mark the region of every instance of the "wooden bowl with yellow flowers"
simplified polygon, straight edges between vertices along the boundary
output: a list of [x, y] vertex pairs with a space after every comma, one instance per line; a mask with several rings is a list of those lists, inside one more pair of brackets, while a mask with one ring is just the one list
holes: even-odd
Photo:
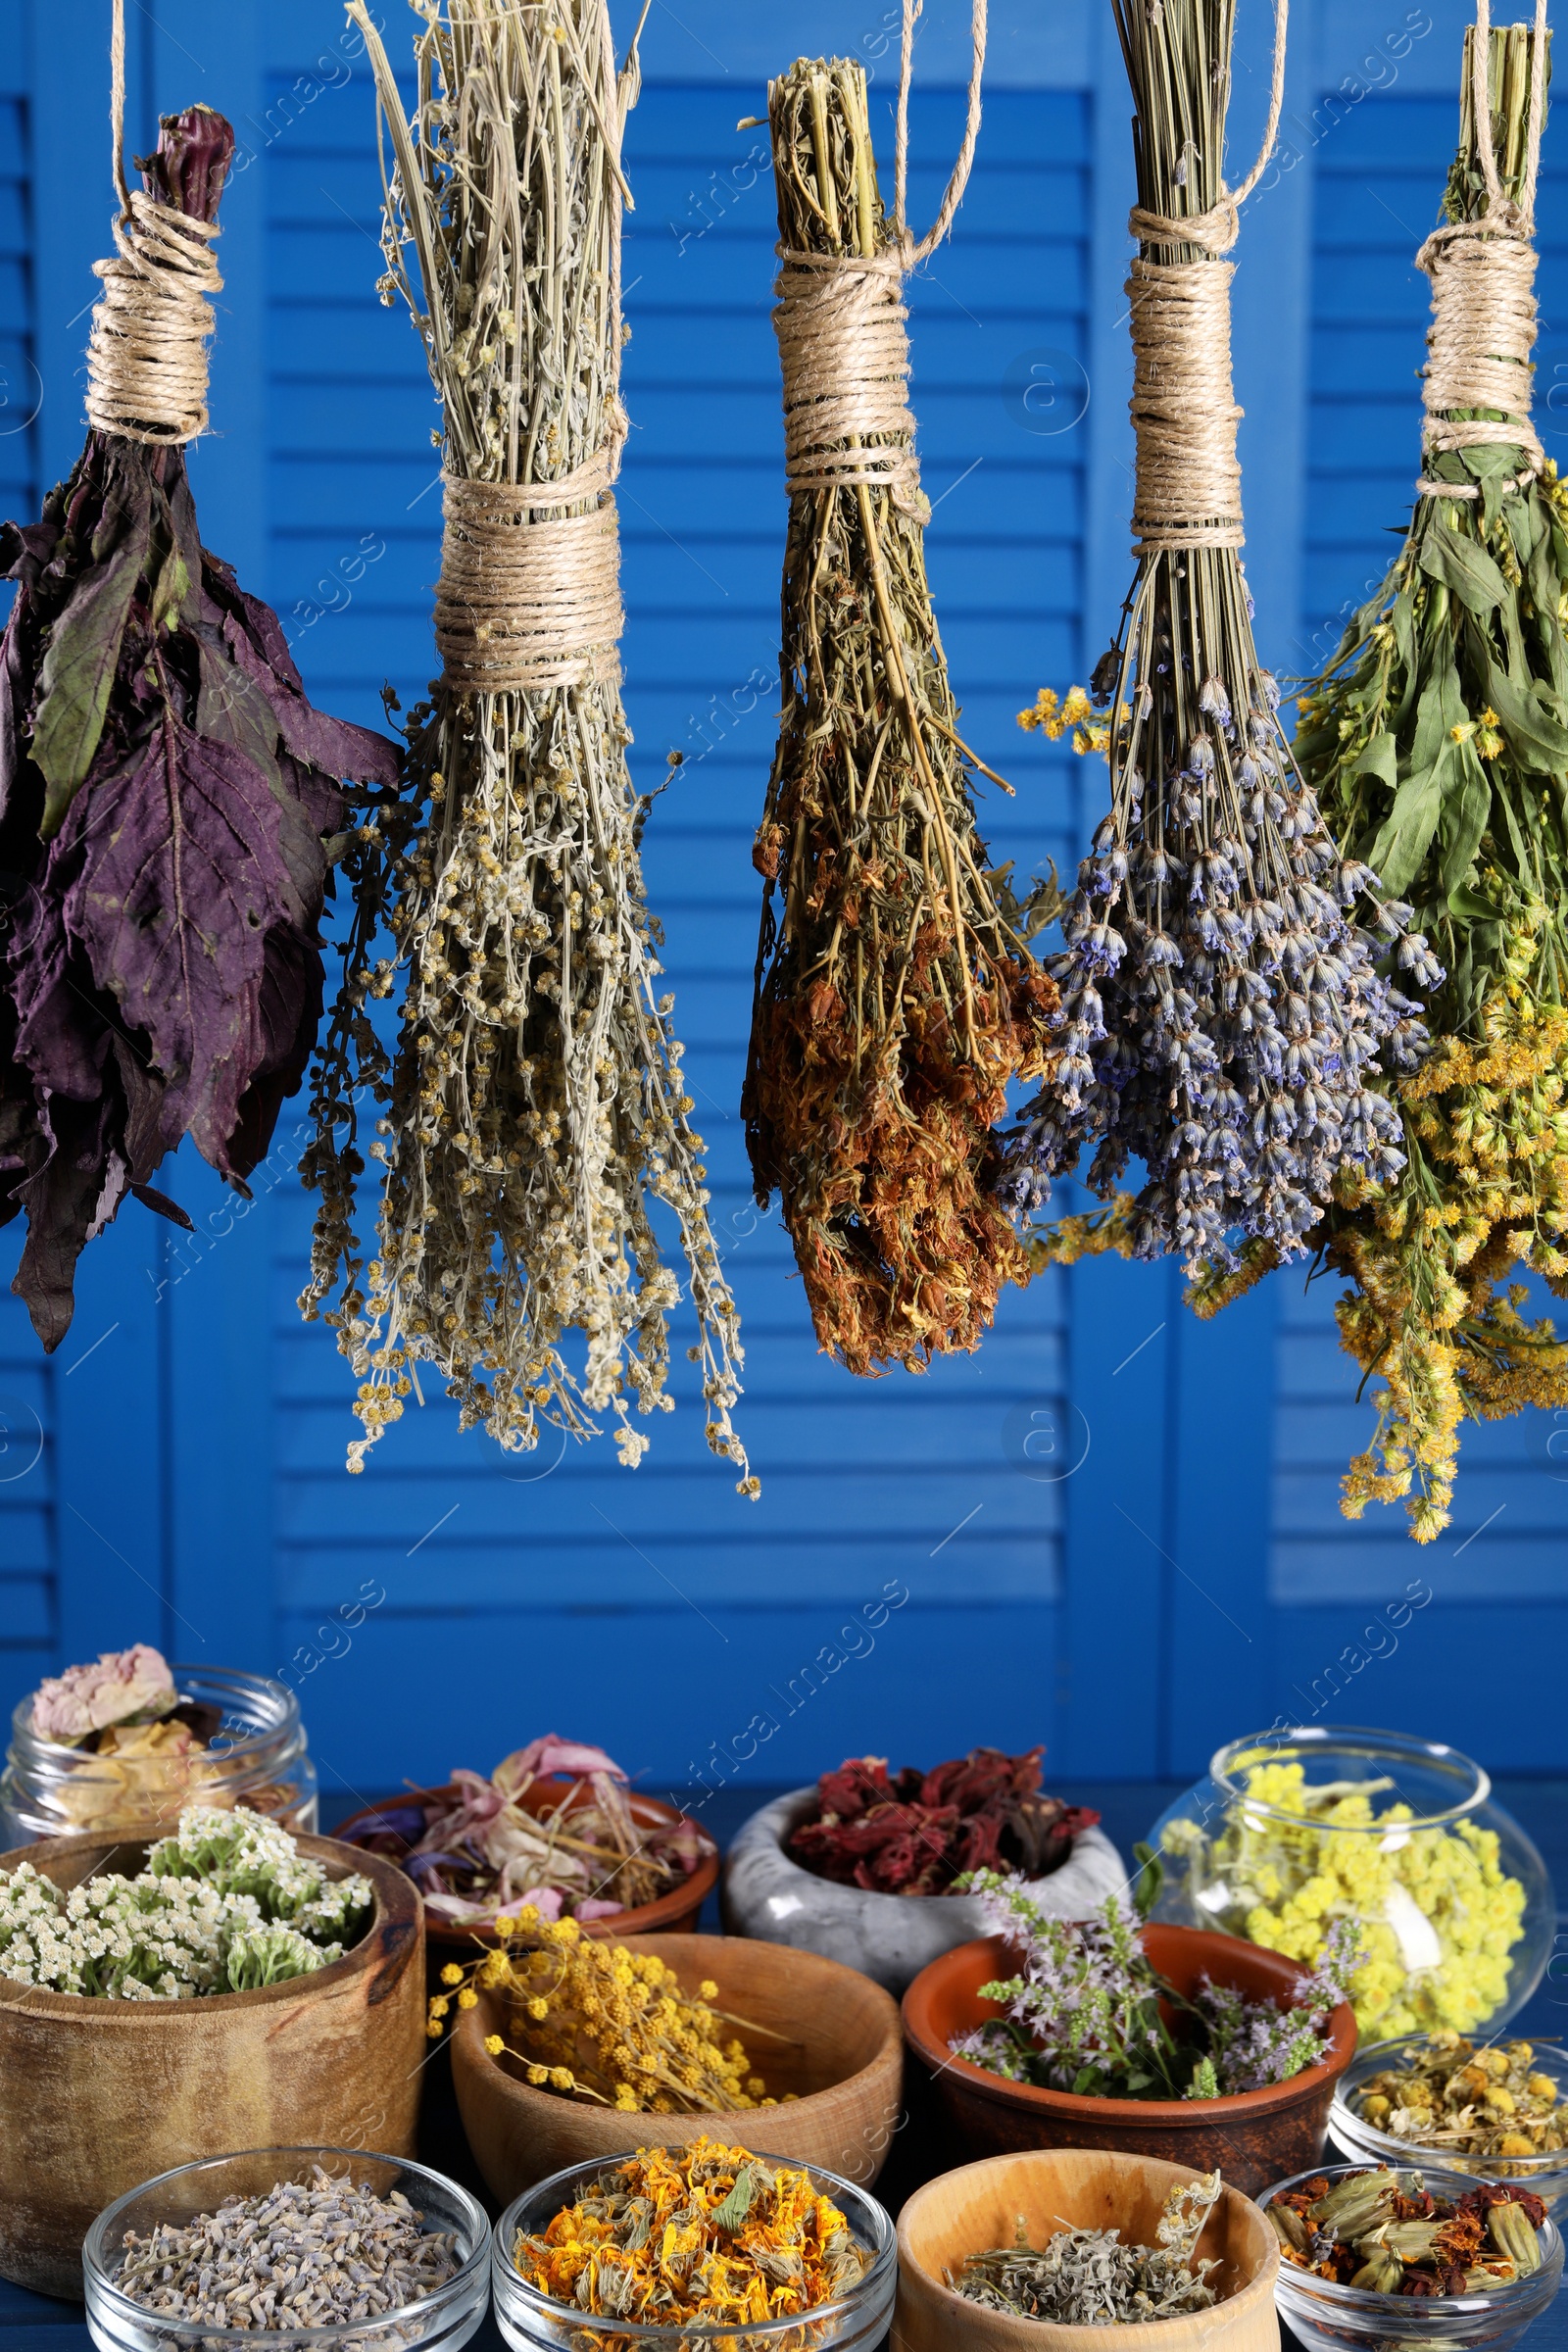
[[664, 2145], [750, 2137], [777, 2157], [816, 2166], [868, 2186], [878, 2176], [897, 2128], [904, 2076], [900, 2013], [889, 1993], [858, 1972], [820, 1956], [754, 1939], [669, 1934], [612, 1941], [583, 1936], [572, 1921], [530, 1923], [526, 1911], [499, 1950], [443, 1971], [444, 1988], [431, 2002], [431, 2037], [453, 2025], [452, 2074], [466, 2137], [490, 2190], [502, 2202], [568, 2166], [620, 2155], [645, 2128]]

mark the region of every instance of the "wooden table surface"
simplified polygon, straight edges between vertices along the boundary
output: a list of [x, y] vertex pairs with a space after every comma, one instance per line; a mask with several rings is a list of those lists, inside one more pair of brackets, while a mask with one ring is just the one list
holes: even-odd
[[[37, 2296], [0, 2280], [0, 2352], [88, 2352], [90, 2340], [80, 2306]], [[495, 2216], [495, 2208], [469, 2158], [452, 2093], [444, 2044], [432, 2053], [422, 2110], [419, 2159], [471, 2188]], [[1568, 1906], [1568, 1782], [1522, 1780], [1496, 1783], [1496, 1800], [1513, 1813], [1541, 1848], [1563, 1906]], [[925, 2114], [916, 2087], [876, 2192], [893, 2212], [920, 2183], [960, 2160], [942, 2146], [939, 2132]], [[1054, 1791], [1069, 1802], [1099, 1805], [1107, 1832], [1125, 1855], [1181, 1790], [1182, 1784], [1127, 1784], [1092, 1788], [1063, 1786]], [[1568, 1976], [1560, 1982], [1548, 1978], [1511, 2029], [1528, 2036], [1557, 2038], [1568, 2034]], [[725, 1791], [707, 1806], [708, 1823], [722, 1846], [728, 1844], [746, 1817], [779, 1790], [752, 1788]], [[1562, 2295], [1530, 2334], [1531, 2352], [1568, 2352], [1568, 2296]], [[488, 2317], [472, 2340], [473, 2352], [507, 2352], [493, 2319]], [[323, 1830], [352, 1810], [355, 1800], [323, 1801]], [[701, 1926], [718, 1933], [716, 1897], [711, 1899]], [[1568, 1935], [1567, 1907], [1558, 1915]], [[1286, 2331], [1287, 2352], [1295, 2341]]]

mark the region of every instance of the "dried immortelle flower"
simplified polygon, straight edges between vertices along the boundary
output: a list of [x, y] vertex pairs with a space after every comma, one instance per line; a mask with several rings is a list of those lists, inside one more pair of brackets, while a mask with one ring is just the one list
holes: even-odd
[[[1118, 642], [1063, 706], [1049, 692], [1024, 720], [1109, 756], [1112, 794], [1063, 922], [1067, 949], [1052, 964], [1064, 998], [1063, 1059], [1009, 1140], [1003, 1195], [1021, 1213], [1037, 1210], [1088, 1142], [1097, 1145], [1088, 1183], [1108, 1199], [1131, 1159], [1144, 1162], [1148, 1178], [1131, 1206], [1093, 1226], [1076, 1220], [1066, 1254], [1108, 1247], [1142, 1258], [1176, 1250], [1192, 1274], [1233, 1268], [1246, 1238], [1266, 1242], [1278, 1257], [1299, 1254], [1342, 1167], [1397, 1172], [1398, 1119], [1372, 1084], [1385, 1047], [1398, 1067], [1411, 1067], [1425, 1035], [1378, 966], [1389, 948], [1358, 928], [1351, 910], [1375, 878], [1364, 865], [1342, 863], [1280, 728], [1278, 687], [1257, 653], [1240, 554], [1243, 532], [1230, 374], [1229, 283], [1238, 206], [1258, 174], [1232, 193], [1221, 177], [1235, 0], [1173, 0], [1148, 8], [1117, 0], [1116, 17], [1137, 109], [1138, 254], [1129, 276], [1139, 454], [1134, 522], [1140, 557]], [[1392, 940], [1401, 911], [1385, 906], [1379, 915]], [[1044, 1233], [1037, 1257], [1056, 1254]]]
[[1024, 944], [1054, 907], [1054, 880], [1018, 903], [1006, 868], [993, 869], [977, 833], [969, 777], [981, 764], [963, 746], [926, 577], [923, 538], [929, 509], [917, 485], [900, 278], [913, 241], [882, 213], [861, 66], [802, 60], [769, 85], [769, 111], [783, 266], [776, 316], [784, 371], [791, 498], [783, 582], [782, 712], [778, 745], [753, 861], [766, 881], [744, 1107], [759, 1201], [778, 1191], [821, 1347], [860, 1375], [977, 1346], [1005, 1284], [1026, 1277], [1024, 1253], [994, 1193], [999, 1120], [1010, 1078], [1045, 1075], [1057, 994]]
[[[627, 423], [619, 400], [620, 133], [637, 85], [634, 61], [616, 79], [606, 0], [565, 0], [551, 10], [479, 0], [428, 8], [416, 48], [418, 102], [406, 122], [391, 65], [365, 8], [356, 0], [394, 163], [385, 206], [383, 300], [408, 300], [442, 402], [447, 534], [436, 622], [444, 674], [408, 719], [409, 798], [370, 809], [350, 854], [359, 906], [331, 1029], [317, 1067], [307, 1181], [321, 1191], [307, 1319], [339, 1293], [328, 1317], [361, 1380], [351, 1470], [402, 1408], [419, 1360], [438, 1365], [468, 1428], [481, 1425], [507, 1449], [532, 1449], [544, 1422], [586, 1437], [612, 1412], [621, 1459], [635, 1465], [649, 1445], [629, 1415], [667, 1408], [668, 1318], [680, 1296], [649, 1216], [651, 1196], [675, 1212], [689, 1274], [710, 1446], [737, 1466], [742, 1494], [758, 1493], [729, 1414], [738, 1394], [738, 1322], [710, 1230], [701, 1139], [694, 1133], [637, 855], [644, 813], [629, 779], [616, 641], [621, 623], [612, 481]], [[383, 1109], [369, 1153], [384, 1169], [376, 1254], [368, 1267], [355, 1232], [359, 1080]], [[383, 1047], [370, 1015], [403, 973], [407, 986], [397, 1046]], [[586, 1365], [573, 1371], [562, 1351], [569, 1331], [585, 1335]], [[395, 953], [376, 960], [376, 931], [385, 924]]]
[[[1424, 481], [1403, 547], [1384, 583], [1352, 619], [1329, 670], [1302, 704], [1296, 753], [1348, 853], [1369, 858], [1414, 905], [1447, 970], [1421, 972], [1438, 1040], [1425, 1066], [1393, 1089], [1406, 1165], [1394, 1180], [1347, 1170], [1319, 1236], [1327, 1265], [1353, 1287], [1336, 1302], [1343, 1348], [1377, 1382], [1378, 1429], [1344, 1480], [1343, 1511], [1359, 1518], [1368, 1502], [1404, 1498], [1415, 1541], [1430, 1542], [1448, 1526], [1462, 1422], [1568, 1406], [1568, 1349], [1549, 1318], [1531, 1319], [1517, 1268], [1539, 1274], [1557, 1297], [1568, 1297], [1568, 940], [1562, 795], [1568, 764], [1568, 493], [1530, 423], [1534, 181], [1545, 89], [1533, 92], [1533, 30], [1522, 24], [1492, 33], [1487, 59], [1495, 203], [1489, 185], [1474, 91], [1474, 34], [1466, 34], [1459, 146], [1439, 228], [1421, 252], [1434, 283]], [[1464, 322], [1479, 302], [1484, 354], [1465, 349]], [[1497, 350], [1498, 319], [1511, 313], [1513, 349]]]

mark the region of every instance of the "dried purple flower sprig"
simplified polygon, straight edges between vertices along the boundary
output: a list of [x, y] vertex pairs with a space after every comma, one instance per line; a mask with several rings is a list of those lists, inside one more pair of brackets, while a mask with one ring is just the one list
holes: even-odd
[[[1092, 696], [1107, 719], [1087, 738], [1108, 750], [1112, 795], [1063, 922], [1066, 947], [1051, 967], [1063, 995], [1064, 1055], [1007, 1141], [1000, 1192], [1017, 1213], [1035, 1212], [1089, 1142], [1098, 1146], [1087, 1181], [1107, 1198], [1134, 1157], [1148, 1170], [1125, 1238], [1137, 1257], [1178, 1250], [1190, 1271], [1230, 1267], [1242, 1236], [1271, 1242], [1281, 1257], [1299, 1253], [1342, 1164], [1388, 1178], [1401, 1166], [1398, 1116], [1371, 1087], [1385, 1046], [1396, 1068], [1411, 1067], [1427, 1042], [1417, 1012], [1382, 968], [1397, 958], [1425, 985], [1440, 977], [1422, 939], [1403, 936], [1410, 910], [1393, 902], [1375, 907], [1380, 939], [1354, 921], [1357, 899], [1378, 889], [1369, 867], [1342, 862], [1279, 725], [1279, 689], [1257, 655], [1241, 555], [1240, 479], [1233, 454], [1184, 412], [1176, 378], [1190, 368], [1195, 391], [1228, 379], [1228, 250], [1237, 205], [1220, 175], [1236, 0], [1173, 0], [1156, 12], [1117, 2], [1118, 24], [1136, 102], [1141, 255], [1131, 281], [1138, 361], [1140, 564], [1117, 642], [1095, 670]], [[1192, 242], [1171, 241], [1176, 220], [1193, 221]], [[1190, 469], [1193, 520], [1180, 504]]]

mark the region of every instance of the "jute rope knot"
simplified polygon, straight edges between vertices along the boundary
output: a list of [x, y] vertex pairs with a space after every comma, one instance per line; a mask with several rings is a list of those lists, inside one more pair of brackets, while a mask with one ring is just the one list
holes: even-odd
[[94, 310], [88, 352], [87, 416], [95, 429], [145, 444], [182, 445], [201, 434], [208, 426], [208, 338], [214, 327], [211, 300], [224, 284], [210, 247], [219, 229], [137, 190], [127, 192], [127, 212], [115, 225], [116, 257], [93, 265], [105, 290]]
[[967, 182], [979, 130], [988, 14], [987, 0], [972, 0], [970, 75], [963, 139], [935, 222], [917, 242], [906, 220], [908, 142], [907, 120], [914, 27], [922, 0], [904, 0], [901, 74], [897, 106], [895, 210], [881, 250], [873, 257], [809, 253], [779, 247], [773, 319], [780, 350], [786, 445], [786, 484], [789, 491], [861, 485], [887, 489], [894, 505], [919, 521], [928, 518], [914, 447], [915, 420], [906, 399], [910, 366], [903, 277], [928, 257], [947, 234]]
[[[1256, 185], [1273, 150], [1283, 105], [1289, 0], [1277, 0], [1269, 112], [1259, 156], [1248, 177], [1234, 190], [1224, 187], [1211, 207], [1187, 216], [1169, 216], [1136, 205], [1129, 216], [1129, 232], [1144, 249], [1131, 263], [1127, 282], [1134, 360], [1134, 386], [1130, 407], [1137, 444], [1133, 531], [1135, 552], [1146, 554], [1192, 547], [1240, 548], [1245, 542], [1237, 429], [1244, 411], [1235, 402], [1231, 351], [1231, 287], [1235, 266], [1224, 258], [1238, 241], [1241, 206]], [[1198, 260], [1154, 259], [1160, 249], [1198, 251]]]
[[434, 630], [448, 685], [461, 693], [500, 694], [619, 678], [618, 642], [623, 626], [616, 508], [610, 486], [617, 468], [619, 437], [585, 464], [558, 481], [515, 484], [443, 475], [444, 535]]
[[[1490, 0], [1479, 0], [1471, 49], [1473, 107], [1478, 154], [1488, 190], [1486, 210], [1479, 219], [1446, 224], [1427, 237], [1415, 260], [1431, 280], [1433, 319], [1427, 338], [1429, 357], [1423, 375], [1423, 450], [1429, 456], [1487, 446], [1518, 447], [1526, 463], [1515, 487], [1522, 487], [1544, 466], [1545, 454], [1530, 415], [1538, 309], [1534, 289], [1537, 266], [1533, 213], [1539, 167], [1546, 52], [1546, 0], [1538, 0], [1531, 57], [1531, 97], [1523, 202], [1513, 202], [1500, 186], [1492, 137], [1490, 84]], [[1424, 472], [1416, 491], [1424, 496], [1474, 499], [1481, 495], [1476, 484], [1429, 478]], [[1456, 415], [1466, 411], [1495, 411], [1493, 416]]]

